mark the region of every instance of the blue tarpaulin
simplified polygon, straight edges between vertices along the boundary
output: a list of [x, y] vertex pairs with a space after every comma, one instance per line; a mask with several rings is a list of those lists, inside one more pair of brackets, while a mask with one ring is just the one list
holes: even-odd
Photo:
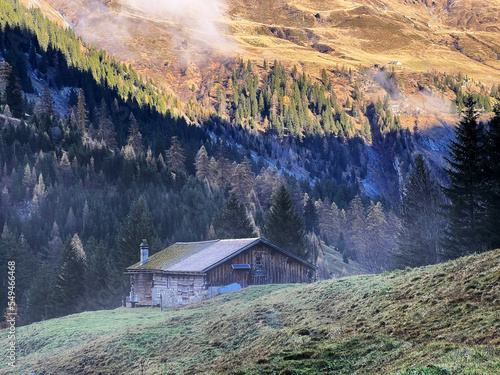
[[223, 294], [235, 291], [242, 289], [241, 285], [237, 283], [232, 283], [234, 284], [230, 284], [224, 287], [219, 288], [219, 293], [222, 294]]

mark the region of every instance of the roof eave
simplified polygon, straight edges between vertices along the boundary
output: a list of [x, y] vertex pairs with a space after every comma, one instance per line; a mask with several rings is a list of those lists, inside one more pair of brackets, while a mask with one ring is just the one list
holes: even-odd
[[200, 276], [204, 276], [205, 274], [204, 272], [196, 271], [173, 271], [154, 269], [150, 269], [145, 268], [141, 269], [127, 269], [124, 273], [130, 275], [140, 273], [158, 273], [172, 275], [187, 275]]
[[318, 267], [307, 261], [273, 244], [266, 239], [261, 238], [260, 240], [264, 243], [277, 250], [285, 254], [306, 265], [311, 268], [315, 269], [315, 271]]
[[268, 245], [274, 249], [283, 253], [288, 256], [289, 256], [311, 268], [316, 270], [318, 267], [283, 249], [273, 244], [267, 240], [263, 238], [259, 238], [232, 254], [219, 261], [204, 269], [203, 268], [203, 272], [207, 272], [225, 262], [235, 256], [245, 251], [258, 243], [263, 243]]
[[212, 269], [216, 267], [230, 259], [239, 254], [245, 251], [251, 247], [258, 243], [263, 239], [259, 238], [254, 241], [248, 244], [247, 245], [228, 256], [219, 261], [204, 269], [203, 268], [203, 272], [207, 272]]

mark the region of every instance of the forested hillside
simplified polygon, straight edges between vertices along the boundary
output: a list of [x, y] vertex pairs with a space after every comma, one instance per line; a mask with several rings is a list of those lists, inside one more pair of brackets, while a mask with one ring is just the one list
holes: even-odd
[[[401, 123], [407, 121], [391, 103], [392, 88], [412, 86], [416, 80], [406, 80], [394, 70], [324, 71], [320, 79], [276, 61], [259, 64], [241, 60], [228, 63], [226, 74], [192, 89], [192, 99], [185, 104], [146, 77], [140, 77], [132, 67], [83, 42], [69, 29], [64, 30], [44, 18], [39, 10], [22, 8], [17, 1], [0, 0], [0, 91], [0, 188], [1, 268], [11, 259], [17, 262], [17, 292], [21, 324], [75, 312], [119, 306], [129, 287], [122, 271], [137, 260], [140, 240], [147, 237], [153, 253], [174, 242], [238, 236], [263, 235], [272, 240], [277, 232], [289, 233], [299, 247], [295, 251], [319, 266], [318, 276], [325, 279], [341, 267], [330, 263], [337, 258], [363, 272], [378, 272], [395, 267], [394, 254], [399, 253], [401, 187], [419, 165], [415, 160], [417, 153], [424, 153], [431, 178], [447, 184], [447, 172], [441, 169], [451, 127], [410, 129]], [[454, 119], [468, 101], [463, 98], [471, 94], [485, 117], [498, 93], [497, 86], [486, 87], [463, 76], [429, 73], [419, 83], [422, 89], [453, 97], [448, 110]], [[272, 215], [293, 217], [293, 225], [283, 228], [271, 225]], [[242, 228], [228, 230], [225, 224], [237, 221], [246, 222]], [[338, 96], [334, 88], [348, 84], [354, 88]], [[7, 305], [6, 295], [1, 294], [0, 309]]]
[[[273, 192], [285, 183], [293, 199], [293, 208], [301, 217], [305, 210], [310, 239], [308, 257], [322, 257], [316, 234], [333, 245], [338, 239], [340, 228], [345, 228], [347, 242], [355, 236], [344, 217], [359, 214], [362, 221], [366, 219], [365, 206], [379, 216], [387, 227], [394, 226], [395, 217], [365, 196], [361, 200], [359, 187], [342, 178], [349, 162], [352, 146], [332, 136], [327, 141], [343, 161], [337, 179], [326, 178], [313, 183], [305, 171], [292, 175], [291, 170], [303, 170], [292, 163], [287, 174], [282, 167], [271, 162], [280, 151], [270, 139], [254, 151], [240, 148], [247, 142], [257, 145], [263, 138], [233, 127], [216, 117], [204, 127], [190, 125], [171, 108], [167, 111], [161, 108], [162, 100], [170, 101], [150, 83], [142, 81], [130, 67], [120, 64], [103, 52], [86, 46], [68, 30], [61, 30], [43, 18], [38, 10], [20, 8], [16, 2], [3, 1], [0, 41], [2, 48], [2, 121], [0, 137], [1, 197], [0, 225], [3, 229], [0, 243], [3, 266], [9, 258], [17, 261], [17, 290], [21, 323], [88, 309], [118, 306], [128, 289], [121, 272], [137, 258], [138, 240], [148, 237], [154, 252], [173, 242], [205, 239], [221, 235], [212, 222], [231, 192], [245, 205], [253, 231], [262, 233], [266, 215], [272, 203]], [[356, 258], [354, 244], [345, 255], [345, 262]], [[394, 238], [388, 235], [385, 241], [393, 244]], [[323, 275], [328, 277], [328, 271], [323, 264]], [[7, 304], [3, 294], [2, 309]]]

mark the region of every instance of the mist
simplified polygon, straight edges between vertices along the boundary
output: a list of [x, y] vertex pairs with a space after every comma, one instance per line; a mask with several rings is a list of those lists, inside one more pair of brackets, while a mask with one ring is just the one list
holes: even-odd
[[197, 62], [199, 53], [220, 54], [229, 54], [237, 48], [225, 33], [224, 12], [226, 5], [222, 0], [185, 0], [181, 2], [174, 0], [161, 0], [154, 2], [144, 2], [140, 0], [122, 0], [124, 6], [141, 12], [146, 16], [157, 22], [164, 23], [169, 30], [174, 43], [174, 49], [178, 51], [181, 62]]

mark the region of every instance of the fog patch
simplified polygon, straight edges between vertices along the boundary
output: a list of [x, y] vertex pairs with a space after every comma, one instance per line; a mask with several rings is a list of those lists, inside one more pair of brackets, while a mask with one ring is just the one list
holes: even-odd
[[237, 47], [227, 35], [226, 26], [224, 22], [224, 11], [227, 5], [221, 0], [161, 0], [153, 2], [145, 2], [141, 0], [122, 0], [123, 5], [133, 10], [140, 11], [148, 18], [165, 26], [168, 30], [172, 38], [174, 51], [181, 63], [197, 63], [211, 55], [225, 55], [233, 53]]
[[377, 83], [383, 88], [385, 89], [390, 96], [392, 100], [399, 100], [401, 97], [401, 95], [398, 88], [397, 83], [394, 78], [390, 75], [384, 70], [379, 70], [374, 72], [373, 80]]

